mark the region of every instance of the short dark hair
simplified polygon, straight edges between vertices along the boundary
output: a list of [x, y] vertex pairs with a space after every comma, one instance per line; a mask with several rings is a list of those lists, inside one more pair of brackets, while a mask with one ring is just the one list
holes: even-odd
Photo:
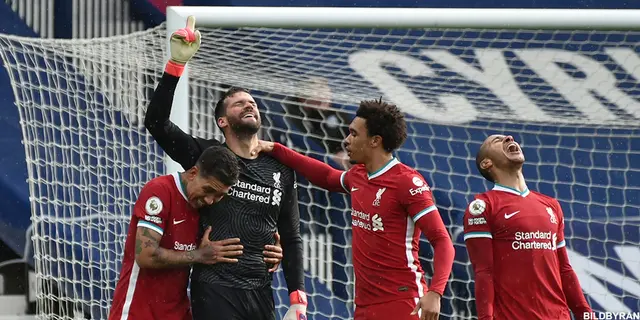
[[355, 116], [366, 119], [366, 125], [369, 137], [377, 135], [382, 136], [382, 144], [385, 151], [392, 152], [400, 147], [405, 141], [407, 137], [407, 128], [403, 113], [395, 105], [383, 102], [381, 97], [379, 100], [367, 100], [361, 102]]
[[481, 175], [487, 180], [495, 184], [495, 180], [492, 175], [490, 171], [481, 167], [481, 164], [484, 159], [487, 158], [487, 147], [484, 143], [480, 148], [476, 155], [476, 160], [475, 158], [476, 166]]
[[220, 181], [223, 185], [232, 186], [238, 181], [240, 170], [238, 160], [235, 154], [227, 148], [223, 146], [213, 146], [204, 150], [198, 159], [196, 166], [199, 170], [199, 175], [206, 178], [213, 177]]
[[248, 89], [240, 87], [230, 87], [222, 96], [218, 101], [215, 108], [214, 113], [216, 124], [217, 126], [217, 120], [225, 114], [225, 100], [231, 96], [232, 96], [237, 93], [240, 92], [250, 93]]

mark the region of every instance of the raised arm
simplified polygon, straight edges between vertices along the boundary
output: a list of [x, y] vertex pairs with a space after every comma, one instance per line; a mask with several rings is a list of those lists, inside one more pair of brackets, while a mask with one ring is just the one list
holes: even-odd
[[569, 261], [564, 234], [564, 217], [563, 212], [559, 203], [556, 203], [556, 212], [560, 221], [558, 226], [557, 251], [562, 285], [566, 300], [569, 307], [576, 319], [586, 319], [585, 314], [590, 315], [592, 311], [585, 298], [578, 278]]
[[346, 178], [346, 171], [337, 170], [327, 164], [307, 156], [298, 153], [278, 143], [269, 143], [273, 145], [271, 155], [284, 165], [291, 168], [307, 179], [313, 184], [330, 191], [337, 192], [348, 193]]
[[194, 165], [204, 149], [213, 145], [219, 144], [219, 142], [212, 140], [206, 140], [194, 137], [184, 132], [176, 125], [170, 121], [170, 117], [175, 90], [178, 82], [180, 78], [169, 73], [171, 69], [167, 68], [162, 77], [153, 95], [147, 109], [144, 123], [146, 128], [167, 155], [186, 169], [190, 168]]
[[200, 44], [199, 32], [194, 30], [195, 18], [189, 17], [187, 21], [187, 27], [176, 31], [171, 38], [171, 58], [166, 65], [165, 70], [148, 106], [144, 123], [146, 128], [164, 151], [168, 155], [185, 169], [191, 168], [196, 162], [203, 150], [220, 142], [213, 140], [206, 140], [194, 137], [184, 132], [180, 128], [170, 121], [170, 117], [175, 91], [186, 64], [197, 51]]
[[[470, 203], [464, 214], [464, 239], [475, 276], [475, 292], [476, 308], [478, 320], [492, 320], [494, 313], [494, 299], [495, 295], [494, 280], [493, 245], [491, 232], [487, 218], [487, 214], [490, 210], [488, 202], [483, 199], [476, 199]], [[468, 223], [472, 220], [472, 224]]]

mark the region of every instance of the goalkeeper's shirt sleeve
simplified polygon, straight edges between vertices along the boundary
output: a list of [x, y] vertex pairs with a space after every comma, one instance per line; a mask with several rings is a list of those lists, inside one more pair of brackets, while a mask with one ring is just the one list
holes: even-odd
[[283, 204], [281, 208], [278, 220], [278, 230], [280, 234], [283, 253], [282, 267], [288, 288], [289, 294], [297, 290], [305, 291], [304, 283], [303, 254], [303, 246], [300, 231], [300, 213], [299, 215], [297, 188], [295, 174], [292, 174], [292, 180], [287, 187]]
[[335, 169], [329, 165], [307, 156], [302, 155], [278, 143], [274, 143], [274, 148], [270, 154], [281, 163], [297, 172], [314, 184], [329, 191], [347, 193], [345, 178], [347, 176], [345, 171]]
[[168, 155], [175, 161], [179, 163], [185, 170], [190, 168], [196, 164], [198, 158], [207, 147], [221, 144], [215, 140], [207, 140], [191, 136], [183, 131], [176, 125], [170, 121], [170, 116], [176, 87], [180, 78], [169, 74], [165, 72], [155, 90], [147, 109], [145, 116], [145, 127], [164, 151]]

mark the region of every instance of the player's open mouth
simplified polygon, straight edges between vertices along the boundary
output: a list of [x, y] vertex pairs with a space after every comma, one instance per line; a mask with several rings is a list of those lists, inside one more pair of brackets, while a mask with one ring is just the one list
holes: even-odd
[[519, 153], [521, 152], [520, 148], [517, 143], [514, 142], [507, 144], [506, 149], [507, 153]]
[[255, 118], [254, 114], [250, 113], [248, 113], [244, 115], [243, 114], [242, 119], [251, 118]]

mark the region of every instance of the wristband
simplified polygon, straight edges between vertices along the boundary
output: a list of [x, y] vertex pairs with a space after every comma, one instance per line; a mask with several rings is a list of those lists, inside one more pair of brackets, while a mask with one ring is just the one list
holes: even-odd
[[296, 290], [290, 294], [290, 305], [298, 304], [307, 305], [307, 298], [306, 293], [300, 290]]
[[165, 72], [171, 75], [176, 77], [180, 77], [183, 73], [184, 71], [185, 65], [180, 64], [170, 60], [166, 63]]

